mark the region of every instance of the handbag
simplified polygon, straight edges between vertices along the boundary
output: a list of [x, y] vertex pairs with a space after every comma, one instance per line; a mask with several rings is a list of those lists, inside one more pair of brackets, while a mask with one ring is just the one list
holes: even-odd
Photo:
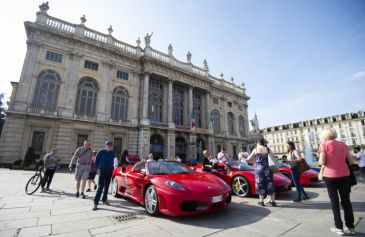
[[323, 181], [324, 173], [325, 166], [323, 165], [322, 165], [320, 170], [318, 174], [318, 179], [319, 181]]
[[279, 172], [278, 162], [275, 156], [271, 153], [269, 149], [268, 148], [269, 153], [268, 154], [268, 161], [270, 169], [273, 172], [271, 173], [275, 173]]
[[351, 187], [356, 185], [357, 183], [356, 177], [353, 170], [352, 166], [350, 166], [350, 165], [347, 159], [346, 158], [346, 163], [349, 170], [350, 175], [349, 176], [349, 183]]
[[296, 163], [299, 173], [302, 173], [310, 169], [310, 168], [306, 161], [304, 160], [306, 159], [302, 159], [302, 160]]

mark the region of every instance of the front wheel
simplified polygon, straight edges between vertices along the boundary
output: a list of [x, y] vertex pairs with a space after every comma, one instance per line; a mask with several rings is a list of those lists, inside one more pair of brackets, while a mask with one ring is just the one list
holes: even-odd
[[155, 216], [159, 214], [158, 196], [157, 193], [156, 188], [152, 185], [151, 185], [147, 187], [147, 188], [144, 195], [144, 200], [145, 208], [148, 214], [152, 216]]
[[25, 190], [26, 194], [30, 195], [34, 193], [38, 190], [41, 185], [42, 180], [42, 176], [39, 174], [35, 174], [37, 175], [32, 176], [28, 181], [26, 185]]
[[246, 178], [242, 176], [236, 176], [233, 180], [231, 186], [232, 190], [234, 194], [240, 197], [246, 197], [250, 195], [250, 186]]

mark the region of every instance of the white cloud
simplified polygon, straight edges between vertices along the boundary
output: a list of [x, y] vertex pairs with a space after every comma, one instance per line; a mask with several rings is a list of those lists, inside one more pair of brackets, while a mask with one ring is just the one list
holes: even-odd
[[350, 76], [353, 78], [360, 78], [365, 77], [365, 70], [363, 71], [362, 71], [355, 73]]

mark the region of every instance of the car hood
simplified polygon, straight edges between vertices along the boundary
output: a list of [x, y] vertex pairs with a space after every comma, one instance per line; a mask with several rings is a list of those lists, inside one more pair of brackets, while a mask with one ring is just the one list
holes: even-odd
[[167, 180], [171, 180], [176, 182], [183, 186], [188, 190], [194, 193], [199, 194], [206, 194], [215, 193], [227, 190], [229, 190], [229, 186], [225, 184], [225, 182], [221, 180], [217, 177], [213, 175], [208, 173], [204, 173], [192, 172], [193, 173], [176, 174], [172, 174], [164, 175], [163, 177]]

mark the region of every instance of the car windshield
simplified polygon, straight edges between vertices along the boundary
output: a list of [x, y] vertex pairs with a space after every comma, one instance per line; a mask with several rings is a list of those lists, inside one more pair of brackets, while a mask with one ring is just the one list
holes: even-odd
[[278, 163], [279, 168], [289, 168], [290, 166], [288, 164], [281, 162]]
[[229, 161], [231, 162], [227, 162], [227, 164], [231, 170], [235, 171], [240, 170], [245, 170], [246, 172], [246, 170], [250, 171], [255, 169], [254, 168], [244, 163], [237, 161]]
[[156, 161], [152, 161], [147, 163], [148, 169], [150, 174], [154, 175], [159, 174], [174, 174], [187, 173], [191, 173], [192, 171], [191, 169], [181, 163], [177, 162], [169, 161], [160, 161], [154, 162]]

